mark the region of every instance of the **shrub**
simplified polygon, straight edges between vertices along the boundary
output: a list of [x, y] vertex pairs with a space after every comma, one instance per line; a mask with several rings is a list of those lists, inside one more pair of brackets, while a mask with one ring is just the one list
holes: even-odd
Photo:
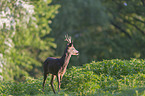
[[129, 88], [133, 88], [145, 86], [145, 61], [143, 60], [136, 59], [126, 60], [112, 59], [114, 60], [104, 60], [99, 62], [95, 62], [93, 61], [92, 63], [86, 64], [81, 67], [73, 67], [68, 70], [64, 77], [62, 81], [62, 88], [64, 88], [68, 91], [82, 92], [85, 93], [94, 93], [99, 90], [102, 90], [111, 92], [111, 93], [115, 91], [116, 92], [120, 91], [121, 90]]
[[[145, 95], [145, 65], [144, 60], [135, 59], [127, 60], [121, 60], [115, 59], [113, 60], [104, 60], [99, 62], [95, 62], [93, 61], [92, 63], [86, 64], [80, 67], [73, 67], [67, 70], [67, 71], [62, 81], [62, 86], [61, 92], [57, 94], [60, 95], [81, 95], [79, 96], [86, 95], [92, 95], [97, 96], [95, 95], [103, 96], [105, 95], [110, 96], [115, 95], [124, 96], [131, 95], [129, 96], [136, 95]], [[0, 95], [39, 95], [45, 96], [50, 95], [54, 95], [53, 91], [52, 90], [50, 85], [49, 87], [50, 77], [52, 76], [48, 76], [46, 83], [44, 92], [42, 91], [42, 87], [43, 77], [39, 78], [40, 79], [27, 78], [25, 82], [18, 82], [20, 83], [12, 82], [4, 82], [0, 81]], [[56, 81], [55, 79], [54, 84], [56, 90], [57, 92], [57, 79]]]

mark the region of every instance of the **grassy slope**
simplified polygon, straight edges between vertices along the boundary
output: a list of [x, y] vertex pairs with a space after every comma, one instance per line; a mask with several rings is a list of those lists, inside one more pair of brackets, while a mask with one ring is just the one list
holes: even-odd
[[[141, 95], [145, 95], [145, 60], [138, 60], [134, 59], [128, 60], [121, 60], [115, 59], [113, 60], [105, 60], [98, 62], [93, 62], [80, 67], [73, 67], [67, 70], [66, 74], [63, 78], [61, 92], [57, 95], [96, 95], [105, 96], [103, 95], [110, 96], [126, 96]], [[53, 93], [50, 86], [49, 87], [50, 77], [49, 75], [47, 82], [44, 93], [42, 90], [42, 86], [43, 76], [39, 79], [37, 79], [27, 78], [26, 82], [17, 83], [11, 82], [2, 82], [0, 86], [0, 95], [39, 95], [37, 96], [42, 95], [53, 95]], [[57, 83], [56, 81], [55, 84], [55, 88], [56, 90]]]

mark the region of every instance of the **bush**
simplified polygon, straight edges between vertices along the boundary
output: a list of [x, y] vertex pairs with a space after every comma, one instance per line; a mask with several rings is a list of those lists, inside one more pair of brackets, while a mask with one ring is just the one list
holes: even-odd
[[125, 60], [113, 59], [115, 60], [104, 60], [99, 62], [95, 62], [93, 61], [92, 63], [86, 64], [81, 67], [73, 67], [68, 70], [63, 79], [62, 87], [66, 89], [67, 91], [71, 91], [87, 93], [94, 93], [99, 90], [108, 91], [112, 93], [113, 92], [118, 92], [118, 91], [130, 88], [134, 88], [141, 87], [145, 86], [145, 61], [137, 59]]
[[[79, 96], [86, 95], [92, 95], [96, 96], [97, 95], [102, 96], [107, 95], [111, 96], [113, 95], [126, 96], [131, 95], [129, 96], [136, 95], [145, 95], [145, 61], [143, 60], [136, 59], [126, 60], [121, 60], [115, 59], [113, 60], [104, 60], [99, 62], [95, 62], [93, 61], [92, 63], [86, 64], [80, 67], [73, 67], [67, 70], [67, 71], [62, 81], [61, 92], [57, 94], [60, 95], [81, 95]], [[0, 87], [0, 95], [41, 95], [45, 96], [50, 95], [54, 95], [50, 85], [49, 87], [50, 77], [52, 76], [48, 76], [45, 86], [45, 89], [43, 93], [42, 88], [43, 77], [39, 78], [40, 79], [27, 78], [25, 82], [18, 82], [20, 83], [12, 82], [2, 82], [1, 80]], [[56, 79], [54, 83], [55, 89], [57, 92], [57, 84]]]

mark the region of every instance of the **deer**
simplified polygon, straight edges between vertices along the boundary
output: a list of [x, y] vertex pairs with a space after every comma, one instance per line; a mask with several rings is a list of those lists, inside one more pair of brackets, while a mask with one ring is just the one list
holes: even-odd
[[53, 80], [54, 82], [55, 77], [57, 77], [58, 87], [58, 92], [60, 92], [60, 88], [62, 79], [64, 74], [65, 74], [67, 66], [68, 66], [70, 59], [72, 55], [79, 55], [79, 51], [77, 51], [73, 45], [73, 41], [72, 41], [70, 36], [66, 35], [65, 36], [65, 41], [69, 42], [68, 43], [64, 51], [64, 53], [61, 58], [48, 57], [44, 62], [43, 65], [43, 70], [44, 72], [43, 76], [44, 74], [43, 86], [43, 90], [44, 92], [44, 88], [47, 76], [49, 75], [47, 74], [51, 74], [51, 79], [50, 83], [53, 90], [54, 94], [56, 94], [56, 92], [53, 85]]

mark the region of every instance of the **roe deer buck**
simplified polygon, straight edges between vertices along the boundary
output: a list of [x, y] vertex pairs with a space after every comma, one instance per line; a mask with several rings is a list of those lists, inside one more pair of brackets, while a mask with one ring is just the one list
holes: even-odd
[[56, 93], [54, 88], [53, 85], [53, 81], [55, 78], [56, 77], [57, 77], [58, 85], [58, 92], [60, 91], [60, 87], [61, 85], [60, 81], [61, 81], [63, 76], [66, 71], [66, 69], [68, 65], [69, 61], [71, 57], [71, 55], [77, 55], [80, 53], [74, 48], [73, 43], [71, 40], [71, 37], [68, 37], [68, 35], [65, 35], [65, 39], [66, 37], [65, 41], [69, 42], [68, 43], [65, 49], [63, 56], [61, 58], [57, 58], [49, 57], [45, 60], [43, 67], [44, 73], [43, 90], [44, 91], [45, 82], [48, 74], [51, 74], [52, 76], [51, 81], [50, 83], [54, 93]]

